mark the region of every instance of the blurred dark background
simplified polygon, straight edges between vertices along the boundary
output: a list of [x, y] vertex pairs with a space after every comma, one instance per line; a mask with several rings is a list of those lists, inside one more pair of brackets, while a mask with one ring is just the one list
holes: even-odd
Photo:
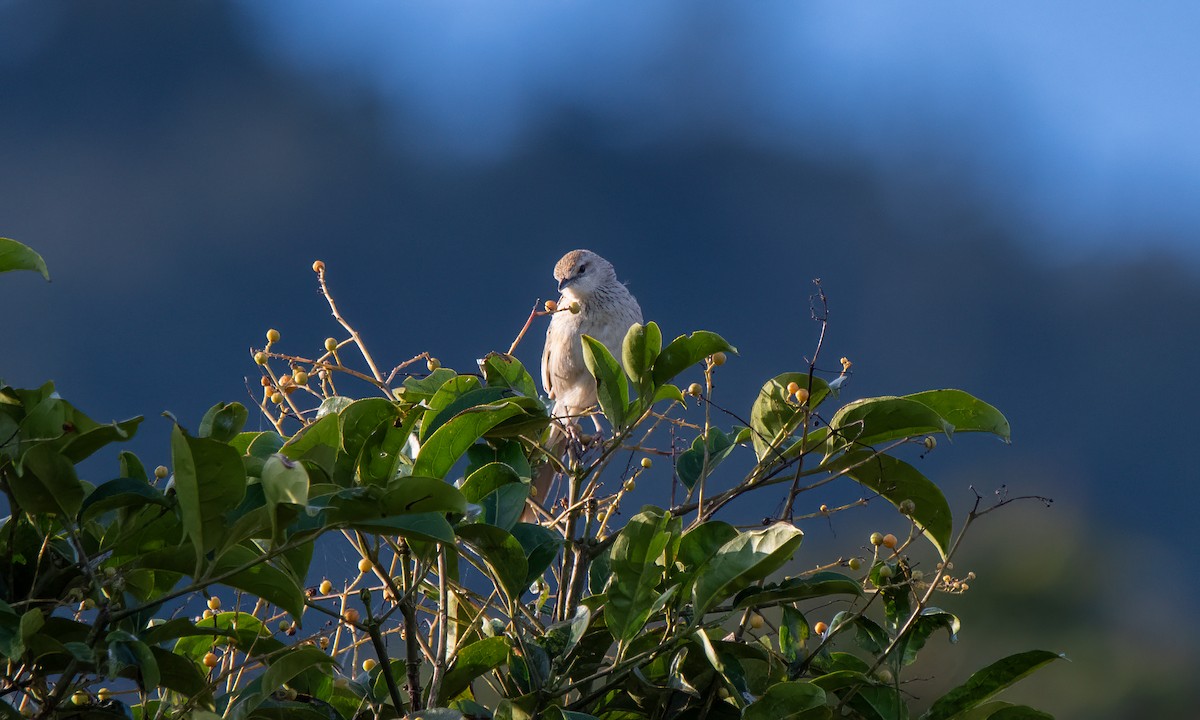
[[[938, 688], [1007, 653], [1037, 647], [1065, 652], [1073, 662], [1050, 667], [1008, 695], [1070, 718], [1189, 717], [1196, 706], [1197, 579], [1190, 567], [1200, 489], [1189, 422], [1200, 396], [1194, 358], [1200, 322], [1200, 149], [1195, 6], [1065, 2], [1052, 7], [876, 6], [704, 3], [517, 4], [249, 2], [80, 2], [0, 0], [0, 234], [33, 245], [50, 264], [52, 285], [27, 272], [0, 277], [0, 378], [22, 387], [54, 379], [63, 395], [97, 418], [149, 417], [133, 446], [148, 466], [168, 462], [166, 409], [191, 424], [217, 400], [245, 400], [257, 373], [246, 351], [275, 326], [285, 348], [304, 355], [337, 330], [315, 288], [310, 263], [323, 258], [339, 303], [386, 365], [427, 349], [460, 371], [490, 350], [507, 348], [535, 300], [553, 296], [552, 264], [566, 250], [586, 246], [608, 257], [667, 337], [703, 327], [723, 334], [742, 351], [721, 374], [720, 399], [743, 414], [766, 377], [802, 368], [817, 339], [808, 301], [817, 276], [831, 299], [824, 367], [847, 355], [855, 362], [848, 398], [959, 386], [999, 405], [1014, 425], [1014, 445], [963, 436], [922, 462], [956, 508], [970, 508], [971, 488], [1053, 496], [1054, 506], [1020, 505], [982, 520], [958, 566], [980, 575], [971, 592], [943, 603], [963, 616], [962, 642], [925, 673]], [[843, 516], [805, 528], [814, 541], [859, 537], [862, 521]], [[535, 369], [543, 330], [537, 326], [518, 354]]]

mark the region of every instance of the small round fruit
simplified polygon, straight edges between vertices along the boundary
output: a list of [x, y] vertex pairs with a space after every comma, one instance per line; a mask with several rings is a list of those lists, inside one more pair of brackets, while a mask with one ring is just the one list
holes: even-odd
[[804, 405], [808, 402], [810, 395], [808, 390], [804, 388], [799, 388], [794, 394], [796, 398], [798, 404]]
[[760, 629], [764, 626], [765, 622], [762, 616], [757, 613], [755, 613], [750, 616], [749, 624], [751, 628], [756, 630]]
[[717, 366], [721, 366], [725, 364], [727, 360], [727, 355], [723, 352], [718, 351], [712, 355], [712, 365]]
[[961, 591], [965, 592], [965, 591], [969, 590], [969, 584], [965, 582], [961, 582], [960, 587]]
[[320, 260], [315, 260], [312, 265], [312, 270], [316, 273], [321, 273], [325, 271], [325, 263]]
[[544, 305], [545, 312], [554, 312], [558, 310], [558, 306], [556, 301], [552, 300], [547, 300]]
[[569, 311], [573, 314], [579, 314], [581, 311], [581, 304], [577, 301], [573, 301], [569, 307]]
[[889, 549], [895, 549], [898, 543], [897, 537], [893, 534], [889, 533], [883, 537], [882, 542], [883, 546]]
[[330, 639], [326, 636], [322, 636], [318, 638], [318, 645], [321, 650], [326, 650], [330, 643]]
[[892, 568], [888, 565], [885, 564], [879, 567], [878, 574], [879, 578], [883, 579], [887, 579], [893, 577], [893, 572]]
[[831, 512], [829, 508], [826, 504], [822, 504], [819, 509], [819, 514], [827, 516]]
[[376, 667], [378, 663], [375, 659], [371, 658], [366, 658], [362, 663], [362, 668], [364, 672], [369, 672]]
[[651, 458], [647, 457], [643, 457], [640, 462], [640, 464], [643, 469], [648, 469], [652, 467], [653, 463]]
[[818, 621], [813, 627], [813, 631], [819, 635], [824, 635], [828, 629], [828, 624], [822, 621]]
[[924, 440], [924, 446], [927, 450], [931, 451], [935, 449], [937, 444], [936, 438], [932, 436], [927, 436]]
[[358, 564], [358, 568], [361, 573], [365, 573], [370, 571], [373, 566], [373, 564], [370, 559], [366, 558], [361, 558]]
[[281, 404], [284, 398], [283, 393], [276, 391], [271, 394], [270, 401], [274, 404]]
[[207, 604], [210, 609], [215, 611], [220, 609], [222, 603], [221, 602], [220, 598], [216, 596], [211, 596], [208, 600]]
[[271, 379], [267, 376], [263, 376], [260, 380], [261, 384], [265, 389], [271, 387], [272, 383]]
[[972, 581], [976, 579], [976, 575], [973, 571], [969, 571], [966, 576], [966, 580]]
[[442, 366], [440, 362], [437, 358], [431, 357], [427, 360], [427, 368], [429, 372], [433, 372], [437, 370]]
[[693, 383], [688, 387], [687, 392], [688, 394], [694, 397], [698, 397], [701, 395], [703, 388], [699, 383]]
[[848, 567], [852, 570], [856, 571], [860, 569], [862, 564], [860, 558], [855, 557], [848, 560]]
[[794, 395], [801, 389], [798, 383], [792, 380], [787, 386], [787, 395]]
[[260, 351], [255, 353], [254, 358], [254, 363], [261, 365], [266, 365], [268, 361], [268, 357], [264, 352]]
[[332, 353], [336, 351], [338, 346], [337, 340], [331, 337], [327, 337], [324, 342], [324, 346], [327, 352]]
[[309, 379], [308, 372], [302, 371], [297, 371], [293, 377], [294, 382], [298, 385], [303, 386], [308, 384]]
[[87, 611], [92, 610], [96, 608], [96, 604], [94, 599], [89, 597], [84, 599], [80, 604], [80, 611]]
[[266, 336], [269, 343], [274, 343], [279, 341], [281, 336], [278, 330], [272, 328], [267, 331]]
[[206, 619], [213, 618], [214, 614], [213, 610], [206, 608], [202, 614], [202, 618]]
[[322, 581], [319, 587], [319, 590], [322, 595], [327, 595], [331, 593], [333, 588], [333, 583], [327, 579]]
[[359, 618], [359, 613], [355, 608], [350, 608], [344, 611], [343, 618], [347, 623], [353, 624], [358, 622]]
[[160, 465], [154, 469], [154, 474], [157, 479], [162, 479], [166, 478], [169, 473], [169, 469], [164, 466]]
[[898, 506], [900, 512], [906, 516], [911, 516], [915, 511], [915, 502], [910, 499], [905, 499]]
[[111, 690], [107, 688], [101, 688], [97, 693], [97, 699], [102, 702], [109, 700], [112, 696]]
[[872, 545], [877, 547], [883, 544], [884, 537], [881, 533], [877, 532], [873, 532], [870, 536], [870, 542]]
[[217, 655], [212, 652], [208, 652], [203, 659], [203, 663], [206, 667], [210, 668], [214, 668], [218, 665], [219, 659]]
[[623, 488], [625, 492], [632, 492], [636, 489], [636, 484], [633, 479], [629, 479], [623, 484]]
[[89, 701], [89, 695], [84, 691], [80, 690], [73, 693], [71, 700], [74, 705], [86, 705]]
[[291, 623], [286, 620], [281, 620], [278, 624], [278, 630], [285, 633], [289, 631], [291, 627]]

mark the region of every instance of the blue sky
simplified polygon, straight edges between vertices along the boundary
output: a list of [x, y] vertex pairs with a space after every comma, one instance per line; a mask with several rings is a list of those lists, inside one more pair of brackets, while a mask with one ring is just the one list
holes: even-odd
[[1170, 243], [1200, 258], [1200, 83], [1200, 43], [1194, 42], [1200, 6], [1182, 2], [1155, 3], [1035, 2], [814, 3], [570, 2], [554, 0], [518, 3], [355, 2], [333, 5], [315, 0], [277, 0], [239, 5], [253, 20], [253, 35], [283, 62], [314, 76], [335, 96], [347, 87], [369, 87], [387, 104], [422, 118], [421, 132], [396, 138], [483, 162], [513, 150], [547, 110], [567, 106], [595, 113], [619, 129], [613, 142], [636, 144], [712, 132], [809, 154], [831, 146], [898, 173], [918, 162], [966, 166], [978, 192], [991, 198], [999, 212], [1056, 241], [1050, 253], [1075, 258], [1081, 250], [1137, 251], [1139, 243]]

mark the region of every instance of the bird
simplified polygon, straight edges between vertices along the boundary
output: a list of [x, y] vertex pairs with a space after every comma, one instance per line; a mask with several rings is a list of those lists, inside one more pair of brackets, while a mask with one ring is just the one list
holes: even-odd
[[[597, 403], [597, 385], [584, 362], [582, 336], [587, 335], [602, 343], [619, 362], [622, 355], [622, 343], [630, 327], [643, 321], [641, 307], [626, 286], [620, 282], [611, 263], [591, 250], [577, 249], [567, 253], [555, 264], [554, 273], [561, 296], [548, 328], [542, 359], [541, 374], [543, 390], [553, 403], [552, 416], [561, 423], [552, 426], [548, 452], [561, 457], [566, 447], [566, 441], [579, 416]], [[555, 474], [554, 465], [546, 462], [535, 479], [536, 497], [544, 503]]]

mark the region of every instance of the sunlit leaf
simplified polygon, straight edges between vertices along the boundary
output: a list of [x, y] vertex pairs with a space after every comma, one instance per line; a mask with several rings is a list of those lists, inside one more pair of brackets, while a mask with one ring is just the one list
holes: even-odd
[[705, 612], [718, 602], [728, 597], [748, 583], [764, 578], [789, 560], [802, 541], [803, 533], [792, 525], [784, 523], [778, 523], [760, 530], [741, 533], [723, 545], [698, 573], [693, 590], [693, 595], [698, 612]]
[[921, 718], [921, 720], [949, 720], [985, 701], [992, 696], [1047, 664], [1062, 657], [1060, 654], [1041, 650], [1034, 650], [1008, 656], [972, 674], [965, 683], [947, 693], [937, 700]]
[[615, 429], [622, 429], [625, 423], [625, 412], [629, 402], [629, 393], [626, 378], [618, 362], [601, 342], [585, 334], [582, 338], [583, 356], [586, 367], [596, 380], [597, 388], [597, 400], [605, 416]]
[[42, 257], [36, 252], [27, 246], [17, 241], [7, 238], [0, 238], [0, 273], [17, 270], [26, 270], [39, 272], [47, 282], [50, 278], [47, 267]]
[[940, 489], [911, 465], [888, 455], [872, 453], [868, 451], [853, 451], [845, 454], [837, 459], [836, 465], [844, 469], [847, 475], [898, 507], [906, 500], [912, 501], [911, 518], [935, 546], [944, 559], [950, 545], [952, 530], [952, 515], [949, 505]]
[[814, 684], [800, 681], [789, 681], [772, 685], [763, 696], [746, 707], [742, 713], [743, 720], [822, 720], [832, 716], [832, 711], [826, 704], [825, 692]]

